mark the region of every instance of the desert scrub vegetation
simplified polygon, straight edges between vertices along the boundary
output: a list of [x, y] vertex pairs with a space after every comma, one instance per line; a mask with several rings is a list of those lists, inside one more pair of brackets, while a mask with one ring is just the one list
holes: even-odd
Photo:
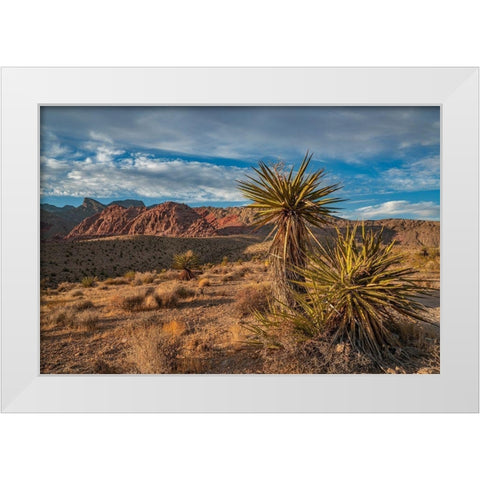
[[174, 255], [172, 267], [177, 270], [181, 270], [180, 279], [183, 280], [191, 280], [194, 276], [193, 270], [199, 267], [200, 263], [198, 255], [191, 250], [184, 253]]
[[360, 242], [356, 241], [357, 227], [348, 228], [344, 234], [338, 228], [336, 240], [317, 246], [314, 252], [308, 255], [308, 263], [303, 267], [297, 267], [303, 290], [294, 292], [296, 303], [300, 308], [286, 310], [280, 308], [266, 314], [256, 313], [257, 323], [250, 328], [255, 332], [257, 340], [281, 348], [285, 338], [303, 341], [309, 338], [328, 339], [331, 344], [346, 344], [356, 351], [361, 352], [381, 366], [385, 360], [407, 361], [413, 352], [405, 348], [398, 333], [403, 322], [428, 322], [423, 315], [426, 308], [417, 300], [430, 291], [419, 285], [414, 276], [416, 270], [405, 266], [403, 256], [392, 252], [393, 244], [382, 245], [381, 232], [367, 232], [362, 228]]
[[82, 311], [76, 315], [74, 319], [73, 324], [76, 329], [81, 331], [92, 332], [97, 329], [98, 321], [98, 316], [95, 312], [89, 311]]
[[66, 307], [62, 307], [57, 309], [42, 317], [42, 324], [48, 328], [61, 327], [66, 327], [72, 323], [72, 312], [71, 308]]
[[94, 308], [94, 304], [89, 300], [85, 300], [76, 303], [72, 305], [72, 309], [78, 312]]
[[177, 306], [179, 302], [179, 295], [177, 291], [178, 287], [166, 286], [159, 286], [155, 291], [154, 296], [159, 306], [163, 308], [173, 308]]
[[177, 358], [181, 348], [181, 341], [180, 334], [172, 327], [163, 328], [158, 325], [151, 325], [139, 326], [133, 330], [130, 349], [128, 353], [128, 359], [133, 365], [135, 373], [148, 374], [175, 373], [178, 367], [178, 360]]
[[273, 239], [268, 253], [273, 270], [273, 289], [275, 297], [284, 305], [295, 306], [295, 293], [304, 291], [301, 270], [307, 262], [307, 251], [315, 238], [310, 227], [321, 227], [329, 222], [337, 208], [332, 205], [342, 200], [330, 195], [341, 188], [340, 184], [322, 185], [325, 174], [323, 169], [310, 173], [306, 173], [313, 155], [307, 152], [296, 175], [293, 168], [287, 173], [280, 164], [271, 167], [261, 161], [258, 168], [254, 168], [257, 177], [247, 176], [248, 180], [238, 182], [239, 188], [245, 197], [253, 202], [248, 207], [256, 209], [257, 217], [255, 223], [258, 227], [272, 224], [273, 228], [270, 235]]
[[134, 280], [136, 276], [136, 272], [132, 270], [128, 270], [124, 275], [124, 278], [129, 281], [133, 281]]
[[90, 288], [95, 286], [97, 279], [96, 277], [92, 276], [86, 276], [82, 278], [81, 283], [84, 288]]
[[144, 302], [148, 294], [147, 291], [135, 289], [127, 294], [121, 295], [116, 295], [110, 298], [110, 302], [112, 306], [119, 308], [123, 310], [131, 312], [135, 312], [142, 311], [146, 309]]
[[243, 288], [237, 293], [235, 306], [238, 312], [242, 315], [246, 315], [255, 312], [265, 312], [268, 310], [271, 296], [271, 284], [266, 282], [261, 283], [253, 283]]
[[123, 277], [116, 277], [114, 278], [109, 278], [105, 279], [103, 283], [106, 285], [125, 285], [129, 283], [129, 280]]
[[198, 286], [201, 288], [203, 288], [211, 285], [211, 282], [209, 277], [204, 277], [199, 280]]
[[49, 328], [61, 328], [80, 331], [91, 332], [97, 328], [98, 316], [93, 307], [94, 307], [92, 303], [88, 301], [58, 308], [44, 316], [43, 314], [43, 325]]
[[142, 284], [150, 284], [154, 282], [156, 278], [156, 276], [154, 273], [150, 272], [147, 272], [143, 273], [138, 273], [137, 272], [136, 277], [141, 283]]
[[182, 285], [173, 285], [173, 291], [178, 298], [184, 299], [189, 298], [194, 296], [195, 294], [194, 290], [193, 290]]

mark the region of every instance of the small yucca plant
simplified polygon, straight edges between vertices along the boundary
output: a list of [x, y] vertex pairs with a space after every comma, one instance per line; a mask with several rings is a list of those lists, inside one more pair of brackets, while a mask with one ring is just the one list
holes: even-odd
[[82, 286], [86, 288], [90, 288], [94, 286], [96, 281], [97, 281], [97, 277], [89, 276], [85, 276], [87, 277], [83, 277], [81, 281]]
[[357, 227], [348, 228], [344, 234], [338, 228], [336, 242], [328, 242], [324, 245], [318, 245], [316, 252], [309, 256], [309, 265], [299, 270], [304, 279], [302, 283], [308, 293], [299, 300], [304, 313], [296, 319], [299, 324], [306, 324], [309, 318], [314, 329], [332, 334], [332, 342], [341, 341], [346, 342], [375, 359], [382, 359], [388, 352], [388, 348], [397, 345], [397, 341], [392, 332], [392, 327], [398, 319], [423, 320], [424, 306], [417, 301], [420, 296], [428, 293], [428, 289], [420, 286], [414, 279], [415, 270], [404, 266], [403, 255], [392, 252], [393, 242], [388, 245], [382, 244], [382, 232], [366, 232], [362, 225], [360, 240], [357, 242]]
[[174, 255], [173, 263], [172, 267], [178, 270], [182, 270], [181, 275], [181, 280], [189, 280], [194, 278], [193, 270], [199, 266], [199, 257], [191, 250], [184, 253]]
[[293, 169], [285, 173], [282, 168], [267, 166], [264, 162], [259, 162], [259, 168], [254, 168], [256, 178], [247, 175], [248, 181], [238, 181], [239, 188], [245, 197], [254, 202], [247, 206], [256, 209], [257, 215], [255, 222], [258, 227], [272, 223], [273, 228], [269, 236], [274, 237], [269, 251], [273, 273], [273, 292], [275, 297], [283, 303], [291, 306], [295, 304], [292, 291], [300, 291], [303, 287], [297, 282], [303, 279], [297, 269], [305, 266], [307, 249], [314, 237], [310, 227], [319, 227], [327, 224], [336, 208], [330, 206], [341, 199], [329, 196], [340, 188], [339, 184], [321, 186], [325, 174], [323, 169], [310, 173], [306, 173], [313, 155], [307, 152], [296, 174]]

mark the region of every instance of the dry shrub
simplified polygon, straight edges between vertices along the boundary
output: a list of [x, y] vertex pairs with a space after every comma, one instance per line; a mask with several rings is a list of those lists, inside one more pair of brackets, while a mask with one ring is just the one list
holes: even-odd
[[95, 286], [97, 279], [96, 277], [90, 276], [85, 276], [81, 281], [82, 286], [86, 288], [91, 288]]
[[152, 295], [148, 295], [147, 297], [146, 295], [144, 302], [144, 306], [146, 310], [151, 310], [155, 309], [159, 307], [159, 303], [156, 298], [156, 297]]
[[69, 282], [62, 282], [58, 285], [57, 290], [57, 291], [62, 292], [68, 291], [72, 289], [76, 286], [76, 284]]
[[118, 277], [114, 278], [109, 278], [104, 281], [104, 284], [107, 285], [121, 285], [128, 284], [129, 282], [126, 278]]
[[160, 287], [155, 290], [154, 296], [157, 304], [163, 308], [171, 308], [175, 307], [178, 303], [178, 295], [175, 289], [171, 288]]
[[162, 328], [157, 325], [149, 325], [136, 328], [132, 333], [131, 348], [128, 353], [128, 358], [133, 365], [136, 373], [149, 374], [176, 373], [178, 364], [177, 357], [181, 346], [181, 342], [178, 335], [173, 335], [164, 332]]
[[87, 300], [83, 300], [85, 301], [81, 301], [74, 304], [72, 304], [72, 309], [78, 312], [93, 308], [94, 308], [94, 304], [91, 301]]
[[187, 328], [185, 323], [182, 321], [176, 320], [172, 320], [162, 326], [162, 332], [169, 335], [177, 336], [181, 335], [185, 332]]
[[196, 294], [193, 290], [181, 285], [178, 286], [174, 287], [174, 292], [179, 298], [184, 299], [192, 297]]
[[246, 276], [245, 275], [252, 272], [251, 268], [244, 266], [238, 268], [234, 271], [234, 275], [238, 278], [242, 278]]
[[83, 296], [83, 292], [82, 291], [77, 289], [77, 290], [72, 291], [70, 295], [73, 297], [81, 297]]
[[72, 310], [67, 307], [63, 307], [50, 312], [48, 316], [43, 317], [44, 321], [44, 325], [48, 327], [64, 327], [70, 325], [72, 322]]
[[130, 281], [134, 280], [136, 276], [136, 272], [132, 270], [129, 270], [131, 271], [127, 271], [124, 275], [124, 278]]
[[116, 296], [111, 299], [112, 305], [120, 308], [127, 311], [139, 311], [143, 309], [143, 303], [146, 295], [138, 294], [132, 294], [134, 295], [120, 296]]
[[120, 369], [116, 366], [108, 362], [103, 359], [98, 359], [95, 363], [93, 367], [93, 373], [96, 374], [115, 374], [122, 373]]
[[87, 311], [82, 311], [75, 317], [74, 324], [78, 330], [92, 332], [96, 330], [98, 321], [98, 317], [95, 312]]
[[223, 283], [226, 283], [234, 281], [238, 279], [240, 277], [235, 273], [229, 273], [225, 275], [221, 279]]
[[198, 285], [201, 289], [202, 288], [209, 286], [210, 286], [210, 279], [206, 277], [201, 279], [200, 280]]
[[370, 358], [363, 354], [348, 348], [342, 349], [334, 349], [328, 341], [317, 339], [310, 339], [302, 341], [295, 341], [293, 336], [288, 336], [289, 341], [283, 342], [281, 348], [264, 348], [260, 350], [259, 355], [263, 360], [262, 372], [270, 374], [304, 374], [308, 373], [325, 374], [379, 373], [378, 367]]
[[155, 275], [149, 272], [145, 272], [147, 273], [141, 273], [137, 274], [136, 278], [140, 281], [141, 284], [148, 284], [153, 283], [155, 279]]
[[229, 332], [231, 336], [231, 339], [232, 343], [236, 344], [236, 346], [240, 346], [244, 341], [245, 343], [247, 331], [241, 324], [237, 323], [235, 323], [229, 328]]
[[166, 281], [179, 279], [178, 278], [178, 272], [172, 270], [168, 270], [168, 271], [160, 273], [159, 275], [159, 279], [162, 281]]
[[246, 315], [255, 310], [261, 312], [265, 312], [268, 308], [271, 295], [271, 286], [267, 283], [261, 283], [257, 284], [251, 284], [239, 291], [237, 295], [236, 307], [240, 314]]

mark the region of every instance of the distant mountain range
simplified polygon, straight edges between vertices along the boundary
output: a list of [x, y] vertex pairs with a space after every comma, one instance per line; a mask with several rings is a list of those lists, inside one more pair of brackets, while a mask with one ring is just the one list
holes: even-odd
[[[255, 212], [247, 207], [229, 207], [225, 208], [209, 207], [200, 207], [192, 208], [187, 205], [174, 202], [167, 202], [149, 207], [145, 206], [143, 202], [136, 200], [125, 200], [112, 202], [107, 205], [86, 197], [79, 207], [68, 206], [60, 207], [41, 203], [41, 240], [74, 240], [122, 235], [150, 235], [176, 237], [209, 237], [253, 233]], [[384, 228], [384, 240], [394, 239], [403, 244], [415, 246], [438, 246], [440, 238], [439, 222], [432, 221], [397, 219], [366, 221], [365, 225], [372, 228]], [[333, 223], [339, 227], [344, 227], [355, 222], [336, 218]], [[265, 233], [271, 228], [263, 227], [261, 233]]]
[[146, 207], [142, 201], [134, 200], [125, 200], [113, 202], [107, 205], [101, 203], [91, 198], [85, 198], [83, 202], [80, 206], [76, 207], [69, 205], [62, 207], [58, 207], [46, 203], [40, 205], [40, 227], [42, 239], [63, 238], [68, 235], [73, 228], [85, 219], [91, 216], [101, 212], [109, 206], [116, 205], [127, 208], [130, 207]]

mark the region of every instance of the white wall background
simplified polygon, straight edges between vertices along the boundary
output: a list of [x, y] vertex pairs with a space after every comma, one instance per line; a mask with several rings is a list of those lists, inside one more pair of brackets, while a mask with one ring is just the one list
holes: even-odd
[[[406, 0], [399, 2], [364, 0], [322, 2], [298, 0], [294, 2], [247, 0], [233, 2], [204, 0], [160, 2], [155, 0], [115, 1], [84, 0], [80, 2], [6, 0], [0, 6], [0, 64], [4, 66], [246, 66], [476, 66], [480, 65], [478, 17], [474, 1], [458, 0], [454, 2]], [[22, 415], [0, 415], [0, 470], [8, 479], [185, 478], [231, 479], [260, 478], [330, 478], [382, 479], [473, 478], [478, 472], [480, 415], [91, 415]]]

